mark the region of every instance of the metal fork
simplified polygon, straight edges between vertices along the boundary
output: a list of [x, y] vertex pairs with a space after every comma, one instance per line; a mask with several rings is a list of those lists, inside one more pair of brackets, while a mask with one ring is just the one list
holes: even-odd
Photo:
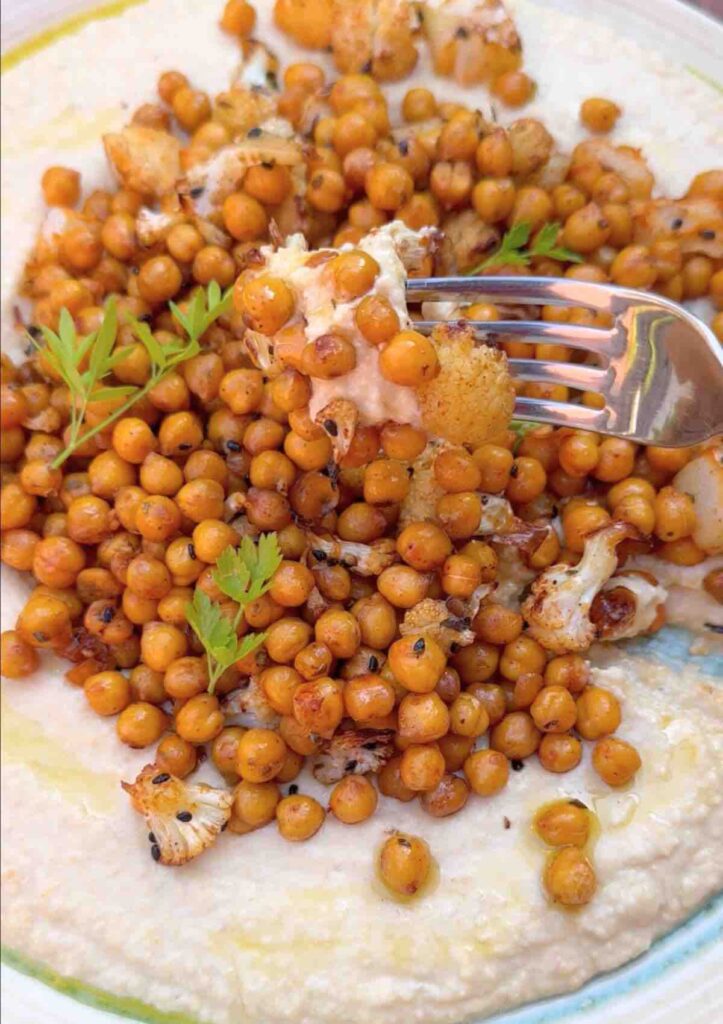
[[[565, 385], [578, 391], [589, 391], [602, 395], [606, 405], [598, 410], [578, 404], [518, 396], [514, 414], [518, 418], [619, 436], [640, 443], [676, 448], [702, 442], [723, 431], [723, 349], [713, 334], [699, 319], [678, 304], [647, 292], [565, 278], [488, 276], [413, 279], [407, 281], [407, 298], [410, 305], [427, 301], [458, 301], [581, 307], [611, 315], [612, 327], [605, 328], [538, 320], [466, 321], [485, 343], [496, 343], [503, 335], [533, 344], [541, 341], [560, 344], [591, 354], [598, 365], [519, 358], [509, 359], [511, 373], [521, 380]], [[420, 320], [413, 326], [427, 334], [442, 321]]]

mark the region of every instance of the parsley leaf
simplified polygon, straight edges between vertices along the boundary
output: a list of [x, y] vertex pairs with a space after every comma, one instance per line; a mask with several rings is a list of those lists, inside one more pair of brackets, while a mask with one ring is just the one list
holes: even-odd
[[474, 275], [499, 266], [528, 266], [533, 257], [545, 257], [565, 262], [578, 263], [582, 262], [582, 256], [564, 247], [555, 245], [561, 225], [557, 222], [549, 222], [542, 226], [529, 244], [532, 231], [531, 226], [528, 222], [519, 222], [511, 227], [503, 237], [497, 249], [490, 256], [467, 272], [468, 275]]
[[261, 534], [256, 544], [248, 537], [244, 537], [238, 549], [228, 545], [218, 558], [213, 580], [222, 592], [238, 604], [238, 611], [233, 619], [224, 615], [219, 605], [211, 601], [203, 591], [195, 589], [193, 602], [186, 605], [186, 618], [206, 650], [209, 673], [209, 692], [213, 693], [218, 680], [226, 669], [256, 649], [265, 639], [266, 633], [250, 633], [241, 638], [237, 637], [237, 629], [245, 607], [263, 595], [269, 588], [274, 574], [283, 560], [276, 533]]

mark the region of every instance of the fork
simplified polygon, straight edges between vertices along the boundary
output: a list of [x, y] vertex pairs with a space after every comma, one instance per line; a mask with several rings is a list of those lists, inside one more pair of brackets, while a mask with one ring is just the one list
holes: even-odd
[[[583, 307], [610, 315], [613, 324], [608, 328], [535, 320], [465, 321], [483, 342], [496, 344], [505, 336], [532, 344], [543, 342], [560, 344], [585, 352], [599, 365], [511, 357], [509, 363], [512, 374], [520, 380], [564, 385], [577, 391], [595, 392], [603, 397], [605, 405], [598, 409], [568, 402], [517, 396], [514, 417], [617, 436], [639, 443], [678, 448], [702, 442], [723, 431], [723, 349], [713, 334], [697, 317], [678, 304], [658, 296], [628, 288], [564, 278], [487, 276], [483, 277], [416, 278], [407, 280], [407, 298], [410, 305], [426, 301], [495, 302], [537, 305]], [[427, 334], [443, 321], [423, 320], [413, 323], [416, 329]]]

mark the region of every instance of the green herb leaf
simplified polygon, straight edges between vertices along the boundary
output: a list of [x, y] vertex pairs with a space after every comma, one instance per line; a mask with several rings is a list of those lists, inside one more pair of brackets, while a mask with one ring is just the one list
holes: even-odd
[[532, 258], [544, 256], [549, 258], [567, 262], [578, 263], [582, 262], [582, 256], [555, 244], [561, 227], [558, 222], [548, 222], [540, 228], [530, 246], [531, 224], [527, 222], [519, 222], [511, 227], [504, 235], [497, 249], [490, 256], [467, 272], [468, 275], [475, 275], [500, 266], [528, 266]]
[[209, 692], [213, 693], [218, 679], [238, 658], [237, 654], [240, 644], [235, 625], [222, 611], [219, 605], [215, 603], [201, 590], [197, 588], [194, 592], [193, 601], [186, 604], [185, 609], [186, 618], [206, 651], [209, 676]]
[[217, 561], [217, 566], [213, 574], [213, 578], [220, 590], [242, 607], [256, 600], [268, 590], [273, 576], [282, 560], [276, 533], [261, 534], [256, 544], [248, 537], [244, 537], [239, 548], [227, 547]]

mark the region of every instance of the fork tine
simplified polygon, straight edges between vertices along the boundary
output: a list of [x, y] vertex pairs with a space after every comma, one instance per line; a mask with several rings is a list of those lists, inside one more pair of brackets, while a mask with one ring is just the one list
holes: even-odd
[[582, 306], [604, 312], [620, 311], [631, 301], [641, 298], [650, 302], [650, 297], [632, 290], [567, 278], [504, 276], [486, 276], [480, 277], [459, 276], [443, 278], [409, 278], [406, 286], [409, 301], [445, 301], [457, 297], [467, 302], [478, 301], [507, 301], [514, 304], [567, 305]]
[[606, 394], [612, 379], [612, 372], [587, 365], [530, 359], [514, 358], [509, 360], [510, 369], [514, 376], [522, 380], [565, 385], [574, 389]]
[[[522, 341], [537, 342], [543, 339], [570, 347], [593, 352], [603, 357], [611, 358], [621, 354], [625, 344], [624, 338], [616, 331], [583, 325], [559, 323], [544, 321], [482, 321], [464, 320], [466, 324], [485, 336], [482, 340], [496, 341], [503, 335], [512, 335]], [[414, 329], [424, 333], [429, 333], [437, 326], [445, 321], [424, 320], [412, 322]]]
[[605, 431], [608, 418], [608, 409], [593, 409], [585, 406], [549, 400], [522, 397], [518, 397], [515, 402], [514, 413], [516, 418], [592, 431]]

